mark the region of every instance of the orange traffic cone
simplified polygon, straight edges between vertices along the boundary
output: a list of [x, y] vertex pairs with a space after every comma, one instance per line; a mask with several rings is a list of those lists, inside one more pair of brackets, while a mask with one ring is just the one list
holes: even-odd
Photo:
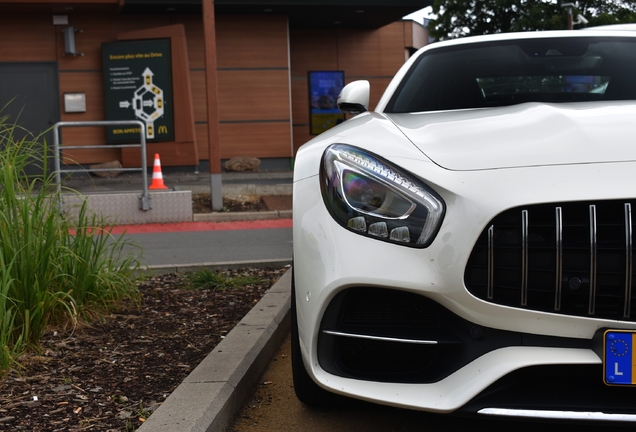
[[164, 183], [162, 174], [160, 161], [159, 154], [155, 154], [153, 172], [151, 186], [150, 184], [149, 189], [153, 190], [160, 189], [169, 189]]

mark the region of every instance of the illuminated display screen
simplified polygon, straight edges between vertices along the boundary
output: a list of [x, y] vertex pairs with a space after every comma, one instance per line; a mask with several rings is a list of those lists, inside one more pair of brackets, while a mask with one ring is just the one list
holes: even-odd
[[309, 86], [310, 120], [310, 134], [317, 135], [330, 129], [345, 120], [345, 114], [340, 111], [337, 106], [337, 98], [344, 85], [344, 72], [340, 71], [311, 71], [308, 78]]

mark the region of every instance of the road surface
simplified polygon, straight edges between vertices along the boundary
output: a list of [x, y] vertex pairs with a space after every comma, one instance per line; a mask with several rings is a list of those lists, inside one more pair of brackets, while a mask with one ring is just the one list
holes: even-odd
[[181, 265], [217, 262], [276, 260], [292, 259], [292, 238], [291, 219], [275, 219], [264, 221], [223, 222], [193, 222], [170, 224], [152, 224], [114, 227], [113, 234], [120, 234], [143, 249], [143, 265], [156, 266]]

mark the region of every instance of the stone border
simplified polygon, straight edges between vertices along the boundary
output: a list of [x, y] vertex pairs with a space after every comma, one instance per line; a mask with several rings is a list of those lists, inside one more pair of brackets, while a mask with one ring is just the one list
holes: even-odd
[[227, 430], [252, 393], [263, 373], [290, 330], [291, 283], [292, 271], [287, 271], [267, 292], [248, 314], [239, 323], [187, 377], [137, 431], [142, 432], [214, 432]]
[[193, 221], [198, 222], [206, 221], [207, 222], [224, 222], [235, 221], [258, 220], [266, 220], [283, 218], [290, 219], [292, 218], [292, 210], [276, 210], [272, 211], [250, 212], [228, 212], [206, 213], [197, 213], [193, 214]]
[[[242, 195], [292, 195], [293, 188], [292, 184], [257, 184], [247, 183], [245, 184], [223, 184], [222, 189], [223, 196]], [[210, 185], [183, 185], [175, 184], [172, 188], [176, 191], [181, 191], [190, 190], [193, 195], [198, 194], [210, 194]]]
[[190, 264], [158, 265], [141, 266], [139, 269], [140, 272], [146, 274], [161, 274], [177, 272], [195, 271], [205, 269], [211, 270], [228, 269], [255, 268], [275, 268], [291, 266], [292, 262], [292, 258], [284, 258], [282, 259], [273, 259], [241, 261], [230, 261], [208, 262], [194, 263]]

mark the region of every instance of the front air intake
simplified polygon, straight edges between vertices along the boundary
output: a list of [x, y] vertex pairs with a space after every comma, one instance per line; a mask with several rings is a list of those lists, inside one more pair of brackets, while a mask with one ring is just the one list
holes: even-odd
[[634, 223], [632, 213], [636, 200], [616, 201], [582, 202], [538, 205], [512, 209], [497, 216], [481, 234], [470, 256], [465, 273], [465, 285], [473, 295], [488, 302], [532, 310], [568, 315], [631, 321], [636, 321], [636, 296], [633, 288], [634, 270], [633, 262], [634, 244], [633, 239]]

